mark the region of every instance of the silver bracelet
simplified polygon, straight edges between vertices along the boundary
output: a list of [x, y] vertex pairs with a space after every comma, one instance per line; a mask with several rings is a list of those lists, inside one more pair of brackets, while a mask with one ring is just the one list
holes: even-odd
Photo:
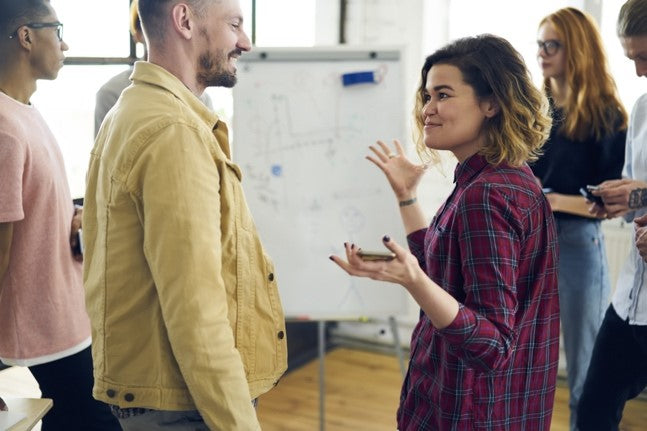
[[410, 199], [402, 201], [399, 201], [399, 206], [402, 207], [411, 205], [418, 201], [416, 197]]

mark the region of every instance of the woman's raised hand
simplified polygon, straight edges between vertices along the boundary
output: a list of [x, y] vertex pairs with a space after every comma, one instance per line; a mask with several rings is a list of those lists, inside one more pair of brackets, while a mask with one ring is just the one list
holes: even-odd
[[403, 200], [410, 199], [416, 196], [416, 189], [428, 165], [422, 164], [417, 165], [413, 163], [405, 156], [403, 148], [398, 140], [393, 140], [393, 151], [388, 145], [381, 141], [377, 141], [377, 144], [369, 147], [374, 154], [366, 157], [369, 160], [384, 172], [398, 200]]

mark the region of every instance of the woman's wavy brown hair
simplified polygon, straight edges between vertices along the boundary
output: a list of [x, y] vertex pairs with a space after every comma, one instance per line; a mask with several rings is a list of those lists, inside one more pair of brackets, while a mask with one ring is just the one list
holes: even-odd
[[504, 162], [512, 166], [520, 166], [526, 162], [536, 160], [550, 132], [551, 122], [546, 97], [533, 85], [530, 74], [521, 56], [506, 39], [484, 33], [484, 35], [459, 39], [435, 52], [427, 58], [422, 68], [420, 85], [417, 91], [414, 112], [415, 127], [414, 136], [418, 152], [423, 160], [430, 161], [438, 160], [436, 152], [427, 148], [423, 141], [424, 118], [422, 112], [425, 101], [427, 75], [434, 65], [453, 65], [461, 71], [464, 82], [472, 87], [478, 100], [489, 100], [497, 104], [500, 109], [495, 116], [484, 121], [483, 129], [486, 143], [479, 153], [483, 155], [490, 164], [497, 165]]
[[[565, 73], [568, 90], [564, 106], [565, 120], [559, 132], [570, 139], [582, 141], [592, 137], [598, 140], [607, 135], [627, 128], [627, 113], [619, 98], [615, 82], [610, 73], [600, 34], [594, 20], [587, 14], [575, 8], [569, 7], [558, 10], [541, 20], [539, 27], [547, 23], [551, 24], [560, 38], [560, 42], [565, 53]], [[544, 80], [544, 91], [549, 98], [551, 95], [550, 78]]]

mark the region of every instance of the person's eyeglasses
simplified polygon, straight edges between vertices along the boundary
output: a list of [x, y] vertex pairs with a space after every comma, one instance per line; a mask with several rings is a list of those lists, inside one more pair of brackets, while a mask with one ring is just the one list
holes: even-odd
[[52, 27], [56, 29], [56, 35], [59, 41], [63, 42], [63, 24], [59, 22], [42, 23], [36, 22], [30, 22], [32, 23], [27, 23], [20, 26], [9, 36], [10, 40], [16, 37], [19, 29], [24, 26], [34, 29], [48, 28]]
[[547, 56], [551, 56], [557, 53], [557, 52], [562, 45], [559, 41], [550, 39], [552, 40], [540, 41], [539, 39], [537, 42], [538, 47], [538, 51], [540, 49], [544, 51], [544, 52]]

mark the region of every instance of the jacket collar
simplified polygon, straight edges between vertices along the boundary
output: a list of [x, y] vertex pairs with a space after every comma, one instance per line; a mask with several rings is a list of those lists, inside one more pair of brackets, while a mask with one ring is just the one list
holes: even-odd
[[130, 79], [136, 81], [160, 87], [168, 91], [185, 104], [194, 112], [213, 130], [219, 127], [219, 119], [217, 115], [206, 107], [202, 101], [196, 96], [175, 76], [161, 66], [145, 61], [137, 61], [134, 65], [134, 69]]

